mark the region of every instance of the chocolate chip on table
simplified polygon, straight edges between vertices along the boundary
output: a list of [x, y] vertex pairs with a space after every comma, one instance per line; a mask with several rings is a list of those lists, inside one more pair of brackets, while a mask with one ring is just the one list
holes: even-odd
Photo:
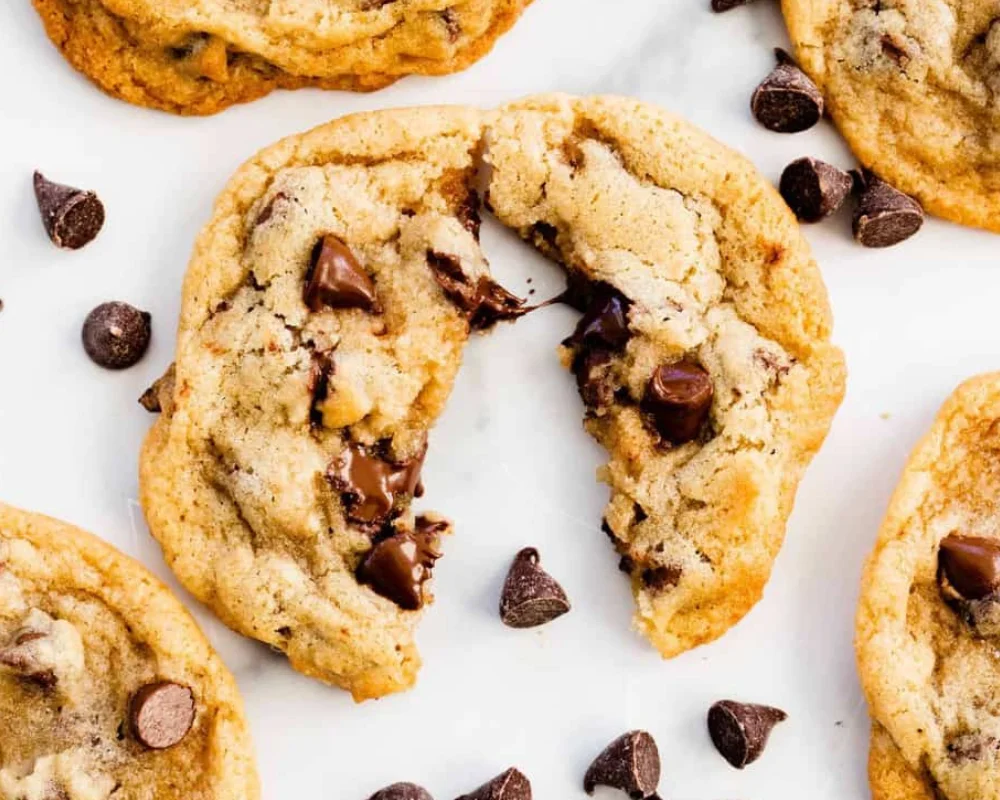
[[466, 273], [458, 257], [430, 250], [427, 254], [427, 261], [437, 282], [448, 299], [469, 318], [470, 327], [476, 330], [486, 330], [500, 321], [517, 319], [535, 309], [525, 305], [525, 301], [509, 292], [485, 274], [475, 280]]
[[150, 413], [172, 412], [173, 395], [175, 383], [175, 364], [171, 364], [162, 376], [158, 379], [143, 393], [138, 402]]
[[103, 204], [94, 192], [82, 190], [50, 181], [36, 170], [33, 180], [36, 199], [44, 227], [51, 241], [60, 248], [75, 250], [82, 248], [93, 240], [101, 230], [105, 221], [105, 210]]
[[741, 769], [757, 760], [762, 754], [775, 725], [787, 719], [787, 714], [779, 709], [763, 705], [738, 703], [729, 699], [714, 704], [708, 712], [708, 727], [711, 738], [718, 752], [735, 768]]
[[697, 437], [710, 412], [714, 391], [711, 379], [707, 372], [697, 364], [681, 361], [659, 367], [648, 382], [641, 407], [652, 416], [656, 429], [664, 440], [676, 445], [683, 444]]
[[369, 800], [434, 800], [429, 792], [423, 788], [415, 784], [406, 782], [399, 782], [386, 787], [380, 790], [370, 797]]
[[893, 246], [911, 237], [922, 227], [925, 213], [917, 201], [882, 180], [869, 170], [854, 172], [854, 178], [860, 190], [860, 195], [853, 219], [854, 238], [865, 247], [878, 248]]
[[358, 308], [368, 311], [379, 311], [374, 284], [346, 244], [332, 234], [327, 234], [317, 244], [313, 252], [311, 267], [306, 277], [304, 302], [315, 313], [325, 308]]
[[655, 741], [648, 732], [637, 730], [624, 734], [608, 745], [587, 770], [584, 780], [584, 790], [591, 795], [597, 786], [605, 786], [623, 791], [636, 800], [654, 797], [659, 783], [661, 768], [659, 752]]
[[85, 351], [95, 363], [108, 369], [119, 370], [134, 366], [143, 356], [149, 347], [151, 335], [151, 315], [126, 303], [114, 301], [100, 304], [87, 316], [82, 329], [82, 339]]
[[712, 10], [717, 13], [722, 13], [747, 4], [751, 0], [712, 0], [711, 5]]
[[951, 534], [941, 541], [938, 558], [940, 570], [954, 589], [963, 597], [969, 600], [981, 600], [995, 593], [1000, 587], [1000, 541], [981, 537]]
[[455, 800], [532, 800], [532, 792], [530, 782], [526, 776], [517, 769], [512, 767], [470, 793], [459, 797]]
[[160, 750], [172, 747], [180, 743], [191, 729], [195, 716], [194, 695], [190, 688], [170, 681], [160, 681], [145, 685], [133, 696], [129, 708], [130, 729], [137, 740], [150, 749]]
[[442, 555], [439, 549], [440, 533], [448, 527], [447, 523], [422, 517], [417, 517], [414, 531], [400, 531], [378, 542], [362, 561], [357, 574], [359, 581], [371, 587], [375, 592], [392, 601], [405, 610], [419, 610], [426, 602], [424, 585], [431, 578], [434, 565]]
[[785, 51], [776, 49], [778, 65], [759, 85], [752, 96], [751, 107], [754, 117], [765, 127], [773, 131], [783, 133], [796, 133], [812, 127], [820, 120], [824, 111], [824, 98], [815, 83], [799, 68]]
[[571, 607], [565, 592], [556, 580], [541, 568], [538, 551], [534, 548], [524, 548], [516, 556], [506, 578], [500, 601], [500, 615], [504, 624], [513, 628], [531, 628], [546, 624], [567, 613]]
[[808, 157], [798, 159], [787, 166], [781, 177], [779, 187], [780, 193], [799, 220], [810, 223], [817, 222], [837, 211], [851, 192], [854, 182], [849, 172], [817, 159]]
[[422, 469], [425, 451], [410, 460], [399, 463], [394, 463], [369, 452], [362, 446], [351, 444], [331, 463], [326, 476], [336, 489], [342, 493], [348, 517], [351, 521], [363, 524], [379, 524], [390, 516], [397, 498], [401, 496], [415, 496], [419, 494], [420, 474]]

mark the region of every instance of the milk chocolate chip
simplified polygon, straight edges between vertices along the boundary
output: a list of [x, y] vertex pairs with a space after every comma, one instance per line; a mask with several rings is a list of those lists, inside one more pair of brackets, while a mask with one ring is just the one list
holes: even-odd
[[838, 210], [853, 188], [853, 177], [847, 172], [820, 160], [806, 157], [794, 161], [785, 168], [780, 180], [779, 190], [788, 205], [800, 220], [811, 223], [817, 222]]
[[512, 767], [500, 775], [468, 794], [460, 796], [457, 800], [532, 800], [532, 792], [530, 783], [526, 776], [517, 769]]
[[439, 549], [440, 533], [448, 527], [446, 523], [417, 517], [415, 530], [398, 532], [378, 542], [361, 563], [358, 572], [358, 579], [405, 610], [419, 610], [426, 602], [424, 585], [432, 576], [433, 567], [442, 554]]
[[391, 515], [396, 499], [401, 496], [416, 496], [419, 492], [420, 477], [425, 451], [411, 460], [400, 463], [393, 463], [368, 452], [364, 447], [354, 444], [348, 446], [331, 465], [327, 472], [327, 477], [342, 494], [349, 520], [363, 524], [379, 524]]
[[100, 305], [90, 312], [82, 327], [82, 339], [85, 351], [95, 363], [107, 369], [119, 370], [134, 366], [143, 356], [149, 347], [151, 336], [151, 315], [123, 302], [109, 302]]
[[993, 594], [1000, 588], [1000, 541], [981, 537], [952, 534], [941, 541], [939, 552], [939, 567], [953, 588], [964, 598], [970, 600], [980, 600]]
[[429, 792], [416, 784], [405, 782], [401, 782], [386, 787], [380, 790], [370, 797], [369, 800], [434, 800]]
[[368, 311], [378, 311], [374, 284], [348, 247], [336, 236], [327, 233], [318, 243], [313, 252], [312, 265], [306, 279], [304, 302], [314, 313], [324, 308], [358, 308]]
[[815, 125], [824, 113], [824, 98], [815, 83], [799, 68], [785, 51], [777, 49], [775, 53], [779, 63], [757, 88], [752, 96], [751, 107], [754, 117], [765, 127], [775, 132], [792, 133], [803, 131]]
[[130, 728], [136, 739], [148, 748], [158, 750], [167, 749], [180, 743], [191, 729], [195, 716], [194, 695], [190, 688], [167, 680], [144, 685], [133, 697], [130, 703], [129, 714]]
[[718, 752], [735, 768], [741, 769], [757, 760], [762, 754], [775, 725], [787, 719], [787, 714], [779, 709], [769, 706], [739, 703], [731, 700], [724, 700], [714, 704], [708, 714], [708, 727], [711, 738]]
[[641, 407], [652, 416], [656, 429], [665, 440], [673, 444], [683, 444], [697, 437], [710, 412], [714, 391], [710, 376], [703, 368], [690, 362], [683, 361], [659, 367], [649, 381]]
[[854, 177], [861, 191], [853, 221], [854, 238], [865, 247], [882, 248], [893, 246], [913, 236], [923, 226], [924, 214], [919, 202], [896, 189], [869, 171], [856, 172]]
[[584, 790], [591, 796], [598, 785], [606, 786], [623, 791], [636, 800], [654, 797], [660, 779], [661, 767], [659, 752], [655, 741], [649, 733], [637, 730], [624, 734], [607, 746], [587, 770], [584, 780]]
[[83, 247], [92, 241], [102, 229], [105, 221], [105, 210], [103, 204], [94, 192], [82, 190], [50, 181], [36, 170], [33, 180], [35, 196], [45, 229], [52, 242], [60, 248], [75, 250]]
[[500, 603], [500, 615], [504, 624], [513, 628], [527, 628], [536, 627], [552, 621], [570, 611], [570, 604], [564, 590], [541, 566], [538, 551], [534, 548], [524, 548], [517, 554], [505, 580]]

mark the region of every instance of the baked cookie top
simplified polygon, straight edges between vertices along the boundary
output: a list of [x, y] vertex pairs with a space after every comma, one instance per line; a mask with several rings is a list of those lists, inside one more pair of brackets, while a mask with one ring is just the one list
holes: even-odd
[[942, 408], [929, 433], [914, 450], [892, 500], [875, 549], [866, 566], [857, 621], [857, 650], [860, 674], [874, 720], [883, 727], [912, 771], [947, 800], [990, 800], [1000, 797], [1000, 710], [995, 699], [999, 672], [996, 641], [1000, 626], [1000, 507], [997, 500], [1000, 481], [1000, 374], [979, 376], [961, 385]]
[[528, 310], [491, 280], [479, 242], [479, 189], [498, 218], [568, 267], [572, 300], [587, 310], [562, 351], [588, 407], [587, 427], [612, 453], [603, 475], [614, 491], [606, 525], [636, 586], [641, 630], [668, 656], [720, 635], [755, 603], [770, 572], [801, 472], [824, 436], [844, 389], [842, 356], [829, 342], [830, 314], [822, 281], [792, 216], [771, 186], [743, 159], [666, 112], [622, 98], [539, 97], [487, 113], [464, 108], [426, 108], [349, 116], [267, 149], [240, 170], [217, 203], [215, 215], [199, 239], [185, 283], [175, 372], [160, 388], [162, 414], [148, 437], [141, 463], [142, 502], [152, 531], [181, 580], [229, 624], [286, 652], [296, 668], [370, 698], [411, 685], [419, 663], [412, 637], [446, 523], [410, 511], [431, 426], [445, 406], [468, 334]]
[[781, 0], [798, 59], [824, 93], [830, 113], [861, 162], [902, 191], [916, 196], [928, 211], [956, 222], [1000, 230], [1000, 29], [1000, 7], [991, 0]]
[[182, 605], [146, 570], [96, 538], [57, 521], [0, 505], [0, 717], [6, 724], [0, 743], [0, 800], [90, 800], [179, 797], [213, 800], [256, 798], [259, 794], [250, 740], [235, 682]]
[[234, 103], [252, 100], [278, 88], [310, 86], [335, 89], [368, 90], [380, 88], [407, 74], [444, 74], [464, 69], [489, 51], [498, 37], [512, 26], [530, 0], [274, 0], [270, 2], [235, 2], [224, 0], [33, 0], [49, 35], [71, 63], [109, 93], [133, 103], [179, 113], [212, 114]]

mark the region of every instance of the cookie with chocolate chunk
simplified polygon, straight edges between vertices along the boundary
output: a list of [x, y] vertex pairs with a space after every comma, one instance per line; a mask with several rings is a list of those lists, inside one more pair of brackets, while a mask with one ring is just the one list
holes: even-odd
[[183, 606], [145, 569], [94, 537], [57, 521], [0, 504], [0, 717], [5, 724], [0, 751], [0, 798], [64, 798], [99, 800], [122, 797], [185, 797], [218, 800], [252, 800], [259, 797], [252, 747], [235, 682]]
[[874, 723], [869, 775], [876, 800], [918, 800], [938, 796], [954, 800], [997, 800], [1000, 796], [1000, 717], [994, 701], [1000, 673], [995, 654], [1000, 630], [1000, 471], [996, 457], [1000, 447], [1000, 374], [987, 374], [967, 381], [947, 400], [928, 434], [917, 446], [906, 465], [864, 574], [858, 613], [856, 643], [860, 674]]
[[450, 4], [435, 0], [281, 0], [276, 2], [235, 5], [225, 0], [201, 0], [195, 13], [189, 0], [32, 0], [50, 38], [70, 63], [105, 91], [128, 102], [182, 114], [212, 114], [236, 103], [251, 101], [276, 89], [308, 87], [361, 91], [377, 90], [408, 74], [440, 75], [460, 71], [488, 53], [498, 38], [512, 26], [531, 0], [461, 0]]
[[895, 0], [890, 3], [867, 0], [782, 0], [782, 6], [800, 67], [813, 79], [826, 99], [826, 109], [864, 166], [901, 191], [916, 198], [926, 211], [959, 223], [1000, 231], [1000, 70], [1000, 10], [994, 2], [959, 0]]

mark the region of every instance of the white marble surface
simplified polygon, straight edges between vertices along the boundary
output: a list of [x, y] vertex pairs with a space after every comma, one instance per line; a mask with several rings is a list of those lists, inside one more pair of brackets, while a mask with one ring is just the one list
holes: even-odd
[[[868, 252], [852, 244], [844, 216], [807, 231], [825, 273], [851, 372], [848, 395], [829, 440], [801, 488], [786, 544], [763, 603], [723, 640], [667, 663], [628, 630], [631, 600], [598, 524], [606, 492], [592, 478], [602, 454], [580, 430], [576, 391], [552, 351], [574, 322], [570, 310], [552, 307], [471, 346], [454, 398], [432, 441], [425, 502], [455, 517], [459, 531], [438, 571], [438, 599], [419, 635], [426, 663], [419, 687], [409, 694], [362, 706], [289, 670], [279, 657], [226, 631], [185, 597], [240, 680], [257, 743], [265, 797], [363, 798], [393, 779], [424, 782], [440, 800], [454, 797], [514, 763], [530, 774], [540, 799], [582, 797], [581, 774], [603, 743], [630, 727], [646, 727], [658, 737], [664, 760], [662, 795], [673, 800], [809, 797], [822, 800], [864, 797], [867, 720], [854, 673], [852, 623], [860, 569], [903, 461], [945, 395], [961, 378], [997, 365], [997, 239], [934, 221], [916, 239], [889, 252]], [[849, 164], [848, 153], [828, 126], [789, 138], [756, 127], [747, 110], [749, 92], [771, 65], [770, 47], [786, 42], [779, 15], [768, 0], [720, 17], [708, 13], [706, 0], [539, 0], [489, 58], [464, 74], [440, 80], [408, 80], [378, 95], [283, 93], [210, 119], [180, 119], [112, 102], [73, 73], [46, 42], [27, 0], [6, 0], [0, 4], [0, 295], [7, 305], [0, 315], [0, 498], [76, 522], [103, 535], [170, 580], [136, 505], [136, 453], [149, 419], [134, 400], [169, 361], [181, 277], [193, 238], [227, 177], [244, 158], [272, 140], [350, 111], [396, 105], [459, 102], [488, 104], [542, 90], [627, 93], [667, 105], [747, 154], [773, 179], [791, 158], [812, 153]], [[496, 620], [495, 605], [505, 567], [518, 546], [536, 544], [575, 602], [573, 614], [538, 632], [508, 632]], [[109, 208], [109, 225], [95, 245], [77, 254], [59, 253], [44, 239], [33, 204], [29, 177], [36, 166], [63, 180], [99, 189]], [[111, 298], [128, 300], [154, 313], [156, 341], [144, 363], [122, 374], [106, 374], [86, 361], [79, 344], [79, 325], [93, 304]], [[708, 704], [723, 696], [776, 703], [792, 713], [761, 761], [740, 774], [714, 754], [703, 727]], [[532, 274], [541, 297], [560, 284], [558, 272], [491, 227], [485, 240], [498, 274], [515, 290]]]

